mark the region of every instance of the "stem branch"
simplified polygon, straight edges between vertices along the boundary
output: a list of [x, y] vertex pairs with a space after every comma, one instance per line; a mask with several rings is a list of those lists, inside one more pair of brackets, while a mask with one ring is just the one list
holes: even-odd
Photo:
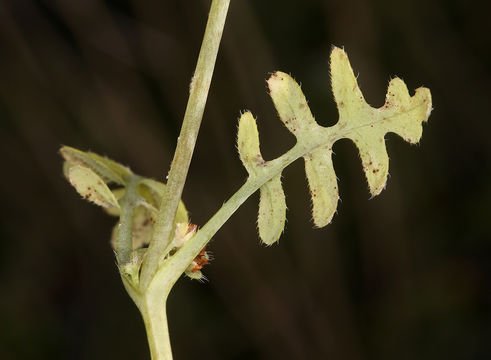
[[216, 59], [230, 0], [213, 0], [210, 10], [203, 41], [195, 71], [190, 88], [190, 93], [179, 138], [169, 174], [166, 188], [163, 196], [152, 239], [142, 269], [140, 281], [142, 291], [147, 288], [159, 266], [162, 257], [171, 239], [171, 234], [177, 209], [182, 193], [195, 145], [207, 98]]
[[136, 200], [138, 196], [136, 187], [139, 178], [133, 174], [129, 179], [126, 192], [122, 199], [120, 204], [121, 208], [120, 220], [117, 227], [118, 234], [115, 246], [118, 263], [120, 266], [129, 263], [133, 249], [132, 235], [133, 225], [133, 218]]

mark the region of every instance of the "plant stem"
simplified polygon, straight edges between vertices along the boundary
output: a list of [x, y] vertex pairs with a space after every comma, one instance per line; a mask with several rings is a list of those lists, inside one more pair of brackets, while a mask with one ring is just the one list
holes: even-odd
[[133, 248], [132, 236], [134, 208], [138, 196], [136, 187], [139, 177], [132, 175], [129, 180], [125, 194], [121, 200], [120, 204], [121, 208], [120, 220], [117, 227], [118, 234], [115, 246], [118, 263], [120, 266], [129, 262]]
[[248, 178], [246, 182], [241, 186], [239, 190], [230, 197], [214, 215], [187, 243], [165, 262], [164, 266], [161, 267], [155, 276], [154, 281], [157, 284], [161, 284], [168, 283], [171, 288], [172, 286], [186, 269], [190, 262], [200, 251], [223, 225], [244, 202], [265, 183], [275, 176], [291, 163], [303, 155], [307, 150], [303, 147], [297, 144], [282, 156], [269, 162], [260, 175]]
[[281, 172], [286, 167], [291, 163], [309, 153], [314, 149], [324, 143], [334, 143], [337, 139], [342, 138], [349, 129], [345, 129], [341, 130], [337, 124], [329, 128], [322, 129], [319, 138], [323, 139], [323, 142], [313, 141], [307, 145], [303, 145], [297, 144], [279, 158], [266, 162], [262, 172], [253, 176], [248, 178], [238, 191], [232, 195], [203, 227], [180, 249], [171, 257], [167, 260], [164, 267], [162, 267], [155, 277], [156, 283], [164, 283], [164, 281], [171, 281], [171, 287], [193, 259], [223, 225], [247, 199], [263, 185]]
[[207, 24], [195, 72], [190, 87], [190, 94], [180, 134], [168, 178], [166, 189], [162, 200], [153, 235], [142, 269], [140, 281], [142, 291], [147, 288], [159, 266], [162, 257], [171, 239], [171, 234], [178, 205], [181, 198], [183, 189], [196, 141], [206, 102], [227, 13], [230, 0], [213, 0], [211, 6]]
[[166, 296], [155, 301], [155, 297], [148, 299], [142, 305], [140, 309], [144, 322], [152, 360], [172, 360], [172, 354], [168, 328], [166, 312]]

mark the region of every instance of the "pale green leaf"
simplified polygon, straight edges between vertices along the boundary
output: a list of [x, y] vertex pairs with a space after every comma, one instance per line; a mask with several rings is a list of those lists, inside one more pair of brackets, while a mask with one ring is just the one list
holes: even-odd
[[[328, 224], [336, 210], [339, 197], [336, 177], [332, 161], [332, 146], [338, 139], [349, 138], [355, 143], [359, 151], [363, 167], [372, 196], [378, 195], [384, 187], [387, 179], [389, 160], [385, 143], [385, 134], [389, 132], [396, 133], [410, 143], [417, 143], [422, 136], [422, 123], [428, 119], [432, 108], [430, 91], [425, 88], [417, 89], [414, 96], [410, 96], [407, 88], [403, 81], [398, 78], [393, 79], [389, 84], [385, 104], [379, 108], [374, 108], [367, 104], [359, 87], [346, 54], [341, 48], [333, 48], [331, 55], [331, 76], [333, 91], [339, 114], [339, 119], [336, 125], [328, 128], [318, 125], [311, 112], [301, 88], [291, 76], [282, 72], [275, 72], [268, 81], [270, 94], [281, 120], [297, 139], [295, 147], [281, 157], [272, 161], [264, 161], [259, 151], [259, 138], [253, 117], [250, 113], [243, 114], [239, 124], [238, 146], [241, 159], [254, 181], [264, 181], [261, 188], [260, 221], [260, 237], [266, 242], [274, 242], [283, 229], [285, 205], [280, 180], [282, 170], [297, 158], [303, 157], [311, 194], [313, 219], [316, 226], [321, 227]], [[270, 195], [275, 191], [282, 193], [278, 196]], [[253, 161], [259, 157], [261, 161]]]
[[[126, 191], [126, 189], [124, 188], [118, 188], [114, 189], [111, 189], [112, 192], [115, 197], [118, 201], [121, 200], [124, 195]], [[120, 208], [111, 207], [109, 208], [104, 208], [104, 211], [108, 214], [112, 216], [120, 216]]]
[[[260, 197], [258, 219], [258, 227], [260, 238], [265, 244], [270, 245], [277, 241], [284, 229], [286, 214], [286, 206], [285, 197], [281, 183], [281, 175], [280, 173], [260, 188]], [[239, 121], [238, 137], [237, 141], [239, 154], [241, 160], [250, 175], [255, 177], [263, 168], [265, 163], [262, 157], [260, 150], [259, 137], [256, 122], [250, 112], [244, 112]]]
[[114, 195], [105, 183], [102, 178], [89, 168], [80, 165], [76, 165], [69, 168], [68, 173], [68, 179], [72, 185], [83, 198], [105, 208], [114, 208], [119, 209], [119, 205]]
[[132, 173], [130, 169], [114, 161], [91, 152], [84, 152], [74, 148], [66, 146], [63, 146], [60, 150], [61, 155], [65, 159], [64, 170], [66, 176], [69, 168], [75, 165], [81, 165], [91, 169], [91, 170], [97, 174], [107, 183], [114, 183], [122, 185], [125, 185], [127, 179]]
[[346, 54], [342, 49], [334, 48], [331, 54], [331, 74], [333, 91], [339, 114], [339, 120], [337, 125], [340, 129], [345, 128], [344, 137], [352, 139], [355, 143], [359, 150], [370, 191], [373, 196], [378, 195], [385, 185], [388, 173], [388, 157], [384, 137], [387, 132], [394, 132], [410, 143], [418, 142], [422, 134], [422, 122], [427, 120], [431, 111], [431, 95], [428, 89], [424, 88], [417, 89], [415, 95], [411, 97], [405, 84], [401, 79], [396, 78], [391, 81], [388, 88], [385, 104], [380, 108], [376, 109], [367, 104], [362, 94]]
[[325, 149], [321, 148], [312, 152], [304, 157], [305, 161], [305, 169], [309, 184], [312, 202], [312, 212], [314, 223], [317, 227], [322, 227], [328, 224], [331, 220], [336, 210], [339, 197], [338, 194], [338, 188], [336, 176], [334, 170], [331, 156], [333, 151], [329, 148]]
[[319, 128], [311, 112], [304, 95], [300, 87], [291, 76], [285, 73], [277, 71], [268, 79], [268, 85], [272, 99], [280, 118], [287, 128], [298, 138], [304, 135], [309, 135], [311, 131]]
[[260, 152], [258, 129], [254, 118], [250, 112], [246, 112], [241, 115], [239, 122], [238, 135], [237, 143], [240, 159], [249, 173], [255, 173], [257, 169], [264, 161]]
[[286, 216], [286, 204], [285, 197], [281, 182], [281, 174], [279, 174], [263, 185], [260, 189], [260, 197], [258, 219], [258, 226], [260, 238], [265, 244], [270, 245], [277, 241], [284, 229]]

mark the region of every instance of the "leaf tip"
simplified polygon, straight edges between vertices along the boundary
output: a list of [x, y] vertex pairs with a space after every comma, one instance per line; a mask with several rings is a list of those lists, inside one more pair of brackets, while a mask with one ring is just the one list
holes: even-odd
[[331, 62], [345, 58], [347, 59], [347, 55], [343, 48], [338, 47], [334, 45], [333, 44], [331, 48], [331, 52], [330, 56]]
[[369, 181], [369, 190], [371, 197], [369, 198], [373, 198], [377, 196], [386, 188], [387, 182], [387, 175], [384, 176], [370, 183]]
[[431, 113], [433, 109], [432, 104], [432, 98], [430, 89], [429, 89], [425, 87], [421, 87], [415, 90], [415, 96], [419, 97], [422, 99], [422, 103], [426, 105], [426, 109], [425, 116], [423, 120], [423, 122], [427, 122]]
[[242, 113], [239, 122], [237, 140], [237, 146], [240, 158], [244, 166], [247, 170], [249, 174], [254, 173], [259, 164], [264, 163], [260, 150], [259, 139], [259, 135], [255, 118], [253, 116], [249, 111]]

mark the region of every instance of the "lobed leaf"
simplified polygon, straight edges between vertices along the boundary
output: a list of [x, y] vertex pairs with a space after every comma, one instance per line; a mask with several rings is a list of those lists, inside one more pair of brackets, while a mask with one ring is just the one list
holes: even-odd
[[[350, 138], [358, 148], [371, 195], [378, 195], [385, 186], [388, 174], [388, 156], [384, 138], [386, 133], [394, 132], [410, 143], [418, 142], [422, 134], [422, 123], [428, 120], [431, 110], [431, 93], [426, 87], [417, 89], [414, 96], [410, 96], [407, 87], [401, 79], [395, 78], [390, 81], [384, 106], [376, 109], [367, 104], [359, 87], [345, 51], [335, 47], [331, 53], [331, 78], [333, 91], [339, 114], [339, 119], [336, 125], [326, 128], [317, 124], [311, 112], [300, 86], [290, 75], [282, 72], [276, 72], [267, 80], [270, 94], [281, 120], [287, 128], [297, 139], [297, 143], [291, 151], [274, 161], [275, 166], [270, 166], [273, 162], [264, 161], [259, 151], [259, 138], [254, 118], [250, 113], [243, 114], [239, 123], [238, 145], [240, 157], [250, 176], [267, 179], [262, 186], [258, 220], [260, 237], [269, 244], [275, 241], [283, 229], [286, 206], [280, 180], [282, 170], [298, 157], [303, 157], [312, 200], [312, 212], [314, 224], [319, 227], [327, 226], [335, 213], [339, 197], [336, 177], [332, 161], [332, 147], [334, 142], [342, 138]], [[267, 172], [269, 168], [273, 169], [271, 174]]]
[[[260, 198], [258, 218], [257, 222], [260, 238], [265, 244], [270, 245], [277, 241], [284, 229], [286, 214], [286, 204], [284, 192], [281, 183], [281, 173], [264, 184], [260, 189]], [[264, 165], [265, 163], [261, 154], [259, 144], [259, 138], [256, 121], [250, 112], [244, 112], [239, 120], [238, 139], [238, 149], [240, 158], [250, 176], [256, 176], [265, 170]]]
[[389, 160], [384, 137], [387, 132], [394, 132], [410, 143], [418, 142], [422, 134], [422, 123], [427, 120], [431, 111], [431, 96], [429, 90], [424, 88], [417, 89], [415, 95], [411, 97], [406, 86], [402, 80], [398, 78], [392, 79], [389, 85], [385, 104], [380, 108], [376, 109], [367, 104], [359, 87], [346, 53], [338, 48], [334, 48], [331, 54], [331, 74], [333, 91], [339, 114], [338, 127], [346, 127], [346, 133], [343, 137], [350, 138], [358, 147], [363, 167], [372, 196], [378, 195], [385, 186], [388, 174], [388, 166]]

